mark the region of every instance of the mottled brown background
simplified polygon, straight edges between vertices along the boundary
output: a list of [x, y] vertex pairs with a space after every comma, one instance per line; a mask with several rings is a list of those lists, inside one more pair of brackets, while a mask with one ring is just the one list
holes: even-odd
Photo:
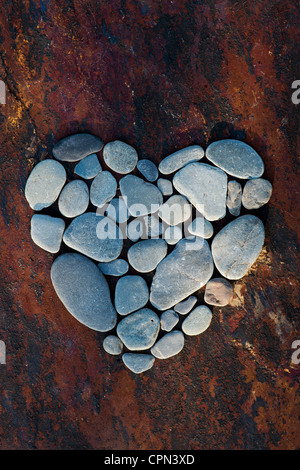
[[[1, 174], [0, 229], [0, 337], [7, 346], [7, 365], [0, 365], [0, 447], [5, 449], [296, 449], [299, 445], [299, 367], [291, 362], [293, 340], [299, 339], [299, 267], [297, 231], [299, 220], [299, 181], [297, 151], [299, 156], [299, 106], [292, 104], [292, 81], [299, 79], [299, 2], [292, 0], [279, 1], [113, 0], [3, 0], [0, 9], [0, 78], [6, 82], [8, 104], [0, 106], [1, 130], [0, 170]], [[238, 138], [252, 145], [264, 157], [265, 175], [273, 183], [274, 195], [262, 215], [266, 224], [266, 241], [264, 251], [250, 273], [236, 284], [234, 302], [225, 309], [214, 308], [212, 327], [199, 337], [188, 337], [181, 355], [159, 362], [148, 372], [137, 377], [123, 366], [121, 359], [108, 356], [102, 349], [102, 335], [87, 329], [68, 314], [55, 294], [48, 277], [53, 257], [31, 243], [29, 231], [32, 212], [24, 199], [24, 184], [34, 164], [51, 154], [53, 142], [76, 131], [90, 131], [106, 141], [121, 139], [133, 145], [141, 156], [157, 162], [170, 153], [187, 145], [198, 143], [206, 147], [210, 141], [226, 137]]]

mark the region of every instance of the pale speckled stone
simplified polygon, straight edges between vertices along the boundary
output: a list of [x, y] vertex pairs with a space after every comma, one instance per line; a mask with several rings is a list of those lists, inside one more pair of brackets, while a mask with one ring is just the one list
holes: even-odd
[[191, 205], [188, 200], [184, 196], [180, 195], [174, 195], [169, 198], [160, 208], [158, 212], [159, 217], [168, 225], [175, 226], [184, 222], [190, 218], [192, 213]]
[[146, 282], [141, 276], [133, 275], [127, 275], [119, 279], [116, 285], [115, 292], [115, 306], [118, 313], [122, 315], [128, 315], [128, 314], [144, 307], [148, 301], [149, 297], [149, 290]]
[[157, 186], [164, 196], [169, 196], [173, 194], [173, 187], [172, 182], [168, 180], [163, 178], [159, 178], [157, 182]]
[[136, 351], [148, 349], [155, 343], [160, 329], [160, 321], [157, 315], [151, 310], [147, 308], [144, 308], [127, 316], [118, 323], [117, 328], [117, 334], [126, 347], [130, 350], [136, 350]]
[[107, 171], [102, 171], [95, 177], [91, 185], [90, 192], [90, 199], [93, 205], [97, 207], [101, 207], [102, 206], [113, 199], [116, 194], [117, 188], [117, 181], [111, 173]]
[[138, 155], [135, 149], [131, 146], [121, 141], [116, 140], [108, 143], [104, 146], [103, 153], [104, 160], [108, 167], [117, 173], [122, 174], [127, 174], [132, 172], [135, 168], [137, 164], [138, 160]]
[[202, 217], [197, 217], [192, 221], [188, 227], [188, 232], [193, 235], [207, 239], [211, 238], [213, 234], [213, 226], [209, 221]]
[[140, 272], [145, 273], [153, 271], [166, 255], [167, 253], [167, 244], [164, 240], [160, 239], [149, 239], [140, 241], [129, 248], [127, 256], [130, 264], [136, 271]]
[[98, 266], [102, 273], [106, 275], [114, 276], [118, 277], [123, 275], [127, 273], [129, 268], [129, 266], [126, 260], [120, 259], [116, 259], [112, 261], [107, 263], [99, 263]]
[[203, 158], [204, 154], [203, 148], [197, 145], [195, 145], [180, 150], [164, 158], [159, 165], [159, 171], [163, 174], [169, 174], [175, 172], [189, 163], [193, 162], [198, 161]]
[[140, 172], [148, 181], [153, 182], [157, 180], [158, 176], [158, 170], [155, 164], [151, 161], [146, 159], [138, 160], [137, 167]]
[[114, 355], [118, 355], [122, 353], [123, 348], [123, 344], [122, 342], [117, 336], [113, 335], [109, 335], [104, 339], [103, 343], [103, 347], [105, 351], [109, 354]]
[[169, 332], [175, 327], [179, 320], [179, 316], [178, 315], [174, 310], [170, 309], [165, 311], [161, 314], [160, 321], [162, 330]]
[[86, 183], [80, 180], [73, 180], [66, 185], [63, 189], [59, 197], [58, 202], [58, 206], [59, 210], [64, 217], [72, 218], [82, 214], [87, 210], [89, 203], [89, 189]]
[[53, 150], [53, 154], [56, 159], [63, 161], [74, 162], [82, 159], [85, 157], [101, 150], [103, 146], [103, 142], [97, 137], [93, 135], [86, 133], [79, 134], [75, 134], [67, 137], [61, 140], [54, 146]]
[[179, 303], [175, 306], [174, 307], [175, 312], [182, 314], [180, 315], [185, 315], [191, 311], [197, 301], [197, 298], [194, 296], [190, 296], [189, 298]]
[[240, 183], [234, 180], [228, 182], [227, 198], [226, 203], [230, 213], [235, 216], [239, 216], [240, 214], [242, 199], [242, 187]]
[[210, 309], [206, 306], [202, 305], [195, 308], [185, 319], [182, 324], [182, 329], [185, 334], [191, 336], [198, 335], [204, 332], [210, 325], [212, 318], [212, 313]]
[[174, 330], [169, 333], [165, 334], [151, 349], [151, 354], [159, 359], [166, 359], [175, 355], [179, 353], [183, 349], [184, 345], [184, 334], [180, 331]]
[[102, 169], [100, 163], [96, 154], [92, 154], [84, 158], [75, 166], [74, 173], [81, 177], [85, 179], [91, 179], [95, 177]]
[[231, 283], [227, 280], [223, 278], [213, 278], [208, 281], [205, 288], [204, 300], [207, 304], [211, 305], [220, 306], [225, 306], [229, 304], [233, 297], [233, 288]]
[[127, 175], [120, 180], [120, 190], [128, 207], [130, 214], [135, 217], [140, 216], [144, 216], [157, 211], [163, 202], [163, 197], [160, 191], [154, 184], [147, 182], [140, 178], [133, 175]]
[[123, 353], [122, 359], [124, 363], [130, 370], [136, 374], [139, 374], [148, 370], [152, 367], [155, 361], [155, 359], [152, 355], [148, 354], [129, 353], [125, 353], [124, 355]]
[[261, 207], [269, 201], [271, 197], [272, 193], [272, 184], [268, 181], [262, 178], [256, 178], [258, 179], [253, 179], [246, 182], [243, 192], [242, 197], [242, 203], [245, 208], [249, 210], [253, 209], [257, 209]]
[[51, 253], [57, 253], [60, 248], [65, 227], [65, 223], [63, 219], [57, 218], [42, 214], [34, 214], [31, 220], [31, 237], [35, 244], [41, 248]]

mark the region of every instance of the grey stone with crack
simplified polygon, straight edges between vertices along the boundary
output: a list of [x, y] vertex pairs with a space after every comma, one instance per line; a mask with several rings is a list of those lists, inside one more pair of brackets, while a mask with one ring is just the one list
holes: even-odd
[[212, 311], [206, 306], [202, 305], [195, 308], [185, 319], [182, 324], [182, 329], [185, 334], [191, 336], [198, 335], [204, 332], [210, 325], [212, 318]]
[[180, 150], [166, 157], [160, 162], [159, 167], [159, 171], [163, 174], [170, 174], [178, 170], [183, 167], [189, 163], [193, 162], [198, 161], [203, 158], [204, 154], [203, 148], [197, 145], [193, 145], [195, 146], [190, 146]]
[[228, 182], [227, 198], [226, 203], [230, 213], [235, 216], [239, 216], [240, 214], [242, 199], [242, 187], [240, 183], [234, 180], [232, 180]]
[[155, 359], [152, 355], [148, 354], [130, 353], [127, 353], [123, 354], [122, 359], [125, 365], [133, 372], [137, 374], [139, 374], [148, 370], [152, 367], [155, 361]]
[[261, 207], [267, 203], [270, 199], [272, 194], [272, 184], [265, 179], [261, 178], [256, 178], [258, 179], [253, 179], [246, 182], [243, 192], [242, 197], [242, 203], [245, 208], [249, 210], [253, 209], [257, 209]]
[[82, 214], [87, 210], [89, 203], [89, 189], [87, 185], [84, 181], [78, 180], [71, 180], [63, 189], [59, 197], [58, 202], [58, 206], [59, 210], [64, 217], [72, 218]]
[[127, 316], [121, 320], [117, 326], [117, 334], [126, 347], [130, 350], [134, 350], [138, 351], [148, 349], [152, 347], [156, 340], [160, 329], [160, 321], [157, 315], [151, 310], [147, 308], [144, 308]]
[[103, 146], [103, 142], [97, 137], [93, 135], [86, 133], [82, 133], [69, 136], [59, 141], [53, 148], [53, 154], [56, 159], [62, 161], [74, 162], [82, 159], [89, 155], [90, 155], [101, 150]]
[[128, 275], [119, 279], [116, 285], [115, 292], [115, 306], [118, 313], [122, 315], [128, 315], [128, 314], [144, 307], [148, 301], [149, 297], [149, 290], [146, 282], [141, 276], [133, 275]]
[[90, 190], [90, 199], [93, 205], [97, 207], [101, 207], [102, 206], [113, 199], [116, 194], [117, 188], [117, 182], [113, 175], [108, 171], [102, 171], [95, 177], [91, 185]]
[[47, 251], [51, 253], [56, 253], [60, 250], [64, 230], [65, 228], [65, 223], [63, 219], [57, 218], [42, 214], [34, 214], [31, 220], [31, 237], [35, 244]]
[[106, 144], [103, 150], [103, 154], [104, 160], [108, 167], [117, 173], [122, 174], [127, 174], [132, 172], [135, 168], [137, 164], [138, 160], [138, 155], [136, 151], [133, 147], [122, 141], [116, 140], [117, 141], [110, 142]]
[[140, 272], [145, 273], [153, 271], [166, 255], [167, 253], [167, 244], [164, 240], [160, 239], [146, 239], [138, 242], [130, 247], [127, 254], [129, 263], [135, 270]]
[[151, 354], [159, 359], [166, 359], [171, 357], [179, 353], [183, 349], [184, 345], [184, 337], [183, 332], [176, 330], [166, 334], [160, 339], [157, 342], [151, 349]]

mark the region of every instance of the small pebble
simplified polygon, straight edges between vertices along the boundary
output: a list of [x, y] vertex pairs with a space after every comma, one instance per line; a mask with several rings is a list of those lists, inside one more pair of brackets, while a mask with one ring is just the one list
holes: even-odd
[[85, 179], [91, 179], [95, 177], [102, 169], [100, 163], [96, 154], [92, 154], [84, 158], [75, 166], [74, 173], [81, 177]]
[[270, 199], [272, 194], [272, 184], [268, 181], [262, 178], [258, 178], [247, 181], [244, 187], [242, 198], [242, 203], [245, 208], [250, 210], [253, 209], [257, 209], [261, 207], [267, 203]]
[[34, 214], [31, 219], [31, 237], [35, 244], [45, 250], [51, 253], [56, 253], [60, 250], [63, 234], [65, 228], [65, 224], [64, 220], [46, 215], [40, 214]]
[[185, 334], [191, 336], [198, 335], [204, 332], [210, 325], [212, 318], [212, 313], [210, 309], [206, 306], [201, 305], [195, 308], [185, 319], [182, 324], [182, 329]]
[[147, 240], [143, 240], [131, 246], [128, 251], [128, 260], [131, 266], [137, 271], [144, 273], [150, 272], [154, 270], [160, 262], [167, 254], [167, 244], [164, 240], [160, 239], [149, 239]]
[[80, 160], [87, 156], [92, 154], [101, 150], [103, 146], [103, 142], [97, 137], [87, 133], [82, 133], [69, 136], [61, 140], [55, 145], [53, 149], [53, 153], [54, 157], [58, 160], [72, 162]]
[[137, 374], [144, 372], [150, 369], [153, 365], [155, 361], [155, 359], [152, 355], [148, 354], [129, 353], [125, 353], [124, 355], [123, 353], [122, 359], [125, 365], [133, 372]]
[[196, 217], [191, 223], [188, 227], [188, 232], [193, 235], [207, 239], [211, 238], [213, 234], [213, 226], [209, 221], [202, 217]]
[[113, 335], [109, 335], [104, 339], [103, 343], [103, 347], [105, 351], [109, 354], [114, 355], [120, 355], [123, 349], [123, 344], [119, 338], [117, 336]]
[[151, 348], [156, 341], [160, 328], [160, 321], [157, 315], [151, 310], [147, 308], [144, 308], [127, 316], [121, 320], [117, 326], [117, 334], [126, 347], [130, 350], [143, 350]]
[[193, 162], [198, 161], [203, 158], [204, 154], [203, 148], [197, 145], [195, 145], [180, 150], [164, 158], [159, 165], [159, 171], [163, 174], [169, 174], [175, 172], [189, 163]]
[[213, 278], [215, 279], [210, 279], [206, 285], [205, 289], [204, 300], [207, 304], [218, 306], [225, 306], [229, 304], [233, 297], [233, 288], [231, 283], [227, 280], [223, 278]]
[[178, 315], [174, 310], [170, 309], [165, 311], [161, 314], [160, 321], [162, 330], [169, 332], [175, 327], [179, 320], [179, 316]]
[[173, 194], [173, 187], [172, 182], [166, 179], [162, 178], [159, 178], [157, 182], [157, 186], [164, 196], [169, 196]]
[[99, 263], [98, 266], [100, 270], [101, 270], [103, 274], [113, 276], [122, 276], [128, 272], [129, 266], [126, 260], [120, 259], [116, 259], [112, 261], [107, 263]]
[[174, 308], [175, 312], [176, 312], [182, 315], [185, 315], [191, 311], [197, 301], [197, 298], [194, 296], [190, 296], [189, 298], [177, 304]]
[[187, 199], [183, 196], [179, 195], [174, 195], [169, 198], [160, 208], [158, 212], [159, 217], [168, 225], [175, 226], [184, 222], [190, 218], [192, 213], [191, 205]]
[[90, 192], [90, 199], [93, 205], [97, 207], [100, 207], [111, 200], [116, 195], [117, 187], [117, 181], [111, 173], [107, 171], [102, 171], [96, 176], [91, 185]]
[[85, 182], [78, 180], [73, 180], [66, 185], [63, 189], [59, 197], [58, 202], [58, 206], [59, 210], [64, 217], [72, 218], [82, 214], [87, 210], [89, 203], [89, 189]]
[[157, 211], [163, 202], [163, 197], [160, 191], [154, 184], [147, 182], [140, 178], [133, 175], [127, 175], [120, 180], [120, 190], [129, 210], [130, 214], [135, 217], [140, 216], [144, 216]]
[[138, 160], [138, 155], [135, 149], [129, 145], [121, 141], [116, 140], [112, 142], [107, 143], [104, 148], [103, 153], [104, 160], [108, 167], [117, 173], [122, 174], [127, 174], [132, 172], [135, 168], [137, 164]]
[[148, 181], [153, 182], [157, 180], [158, 176], [158, 171], [156, 165], [151, 161], [146, 159], [138, 160], [137, 167], [140, 172]]
[[169, 226], [171, 227], [167, 227], [164, 233], [164, 235], [163, 237], [168, 244], [170, 245], [174, 245], [178, 243], [182, 238], [182, 231], [181, 227], [177, 227]]
[[139, 309], [145, 306], [149, 299], [149, 290], [146, 282], [141, 276], [131, 275], [127, 275], [119, 279], [116, 285], [115, 292], [115, 306], [118, 313], [122, 315], [126, 315]]
[[107, 208], [106, 215], [116, 222], [121, 224], [126, 222], [129, 218], [129, 214], [127, 206], [123, 199], [124, 198], [115, 198], [113, 199], [112, 199], [108, 207]]
[[183, 349], [184, 343], [184, 334], [180, 331], [174, 330], [169, 333], [165, 334], [151, 349], [151, 354], [159, 359], [166, 359], [175, 355], [179, 353]]
[[143, 221], [139, 219], [134, 219], [136, 220], [132, 220], [127, 226], [126, 235], [127, 233], [127, 238], [134, 242], [138, 241], [142, 236], [143, 235], [144, 227]]
[[228, 182], [227, 194], [227, 198], [226, 203], [230, 213], [235, 216], [239, 216], [240, 214], [242, 199], [242, 188], [240, 183], [234, 180]]

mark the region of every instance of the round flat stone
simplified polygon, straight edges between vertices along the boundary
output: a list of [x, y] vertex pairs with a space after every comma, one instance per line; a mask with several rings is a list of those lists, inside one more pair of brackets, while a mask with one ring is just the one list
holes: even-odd
[[189, 298], [177, 304], [174, 308], [175, 312], [176, 312], [182, 315], [185, 315], [191, 311], [197, 301], [197, 298], [194, 296], [190, 296]]
[[120, 174], [127, 174], [132, 172], [135, 168], [137, 164], [138, 160], [138, 155], [135, 149], [129, 145], [121, 141], [116, 140], [105, 145], [103, 153], [104, 160], [108, 167], [114, 171]]
[[227, 207], [228, 208], [230, 213], [235, 216], [239, 216], [240, 214], [242, 199], [242, 188], [240, 183], [234, 180], [228, 182], [227, 197], [226, 203]]
[[151, 354], [159, 359], [166, 359], [175, 355], [179, 353], [183, 349], [184, 343], [184, 337], [183, 332], [175, 330], [168, 333], [163, 336], [151, 349]]
[[160, 327], [160, 321], [157, 315], [151, 310], [147, 308], [142, 309], [129, 315], [120, 321], [117, 327], [117, 334], [126, 347], [130, 350], [142, 350], [149, 349], [156, 342]]
[[245, 208], [250, 210], [253, 209], [257, 209], [261, 207], [269, 201], [271, 197], [272, 193], [272, 184], [268, 181], [261, 178], [251, 180], [247, 181], [244, 187], [242, 198], [242, 203]]
[[63, 189], [59, 197], [58, 202], [58, 206], [59, 210], [63, 216], [71, 218], [75, 217], [82, 214], [87, 210], [89, 203], [89, 189], [85, 182], [78, 180], [73, 180], [66, 185]]
[[159, 165], [159, 171], [163, 174], [169, 174], [175, 172], [189, 163], [193, 162], [198, 161], [203, 158], [204, 154], [203, 148], [197, 145], [195, 145], [180, 150], [170, 155], [163, 159]]
[[53, 263], [51, 269], [51, 279], [55, 290], [58, 296], [68, 311], [80, 322], [88, 327], [97, 331], [104, 332], [111, 330], [116, 325], [117, 315], [115, 310], [111, 302], [109, 288], [105, 277], [93, 262], [87, 258], [79, 254], [73, 253], [69, 253], [59, 256]]
[[116, 259], [112, 261], [107, 263], [99, 263], [98, 266], [100, 270], [101, 270], [103, 274], [113, 276], [121, 276], [127, 273], [129, 268], [129, 266], [126, 260], [120, 259]]
[[178, 243], [182, 238], [183, 236], [181, 227], [173, 226], [169, 226], [171, 227], [167, 227], [164, 233], [163, 237], [168, 244], [170, 245], [174, 245]]
[[220, 169], [207, 164], [195, 162], [197, 163], [191, 163], [180, 170], [176, 173], [173, 179], [173, 184], [176, 190], [181, 194], [187, 197], [189, 201], [193, 204], [200, 214], [210, 221], [222, 219], [226, 214], [227, 174]]
[[61, 140], [55, 145], [53, 149], [53, 153], [54, 157], [58, 160], [72, 162], [80, 160], [87, 156], [92, 154], [101, 150], [103, 146], [103, 142], [97, 137], [93, 135], [86, 133], [82, 133], [80, 134], [75, 134], [67, 137]]
[[111, 173], [107, 171], [102, 171], [96, 176], [91, 185], [90, 192], [90, 199], [93, 205], [97, 207], [100, 207], [111, 200], [116, 194], [117, 188], [117, 181]]
[[213, 227], [211, 223], [209, 221], [202, 217], [197, 217], [192, 221], [188, 227], [188, 232], [193, 235], [207, 239], [211, 238], [213, 234]]
[[100, 216], [95, 213], [88, 212], [73, 219], [71, 223], [66, 230], [63, 237], [64, 243], [71, 248], [99, 262], [109, 262], [119, 257], [123, 246], [122, 233], [115, 223], [110, 219], [106, 217]]
[[206, 285], [205, 289], [204, 300], [207, 304], [218, 306], [225, 306], [229, 304], [233, 297], [233, 293], [234, 293], [232, 285], [229, 281], [223, 278], [213, 278], [215, 279], [210, 279]]
[[25, 197], [32, 209], [36, 211], [39, 211], [49, 206], [55, 202], [58, 197], [61, 190], [66, 181], [66, 172], [61, 163], [51, 159], [47, 159], [38, 163], [33, 169], [27, 180], [25, 188]]
[[159, 178], [157, 182], [157, 185], [159, 189], [164, 196], [172, 195], [173, 193], [173, 187], [172, 182], [168, 180], [163, 178]]
[[157, 187], [153, 184], [145, 181], [140, 178], [133, 175], [127, 175], [120, 180], [120, 190], [126, 204], [131, 215], [135, 217], [140, 216], [144, 216], [148, 214], [156, 212], [162, 204], [163, 200], [163, 196]]
[[158, 176], [158, 170], [155, 164], [151, 161], [146, 159], [138, 160], [137, 167], [140, 172], [148, 181], [153, 182], [157, 180]]
[[128, 251], [128, 260], [131, 266], [137, 271], [144, 273], [150, 272], [154, 270], [160, 262], [167, 254], [167, 244], [164, 240], [160, 239], [149, 239], [147, 240], [143, 240], [131, 246]]
[[137, 374], [144, 372], [150, 369], [153, 365], [155, 361], [155, 359], [152, 355], [148, 354], [129, 353], [125, 353], [124, 355], [123, 353], [122, 359], [125, 365], [133, 372]]
[[246, 215], [239, 217], [224, 227], [214, 238], [212, 244], [212, 253], [215, 264], [221, 275], [229, 279], [235, 280], [243, 277], [254, 263], [259, 255], [263, 246], [265, 233], [263, 224], [260, 219], [252, 215]]
[[168, 332], [172, 330], [175, 327], [179, 320], [179, 316], [178, 315], [174, 310], [170, 309], [165, 311], [161, 314], [160, 321], [161, 325], [161, 329]]
[[206, 306], [201, 305], [195, 308], [185, 319], [182, 324], [182, 329], [185, 334], [191, 336], [198, 335], [204, 332], [210, 325], [212, 318], [212, 313], [210, 309]]
[[57, 253], [59, 250], [61, 245], [63, 234], [65, 228], [65, 224], [64, 220], [46, 215], [40, 214], [34, 214], [31, 220], [31, 237], [35, 244], [47, 251], [51, 253]]
[[233, 139], [226, 139], [211, 143], [206, 150], [206, 157], [217, 166], [232, 176], [243, 179], [256, 178], [261, 176], [264, 171], [264, 165], [262, 159], [252, 147], [241, 141]]
[[119, 197], [121, 198], [116, 198], [112, 199], [108, 207], [107, 208], [106, 215], [116, 222], [121, 224], [126, 222], [129, 218], [129, 214], [127, 206], [124, 201], [123, 198]]
[[74, 173], [81, 177], [85, 179], [91, 179], [95, 177], [102, 169], [100, 163], [96, 154], [92, 154], [85, 157], [75, 166]]
[[109, 354], [114, 355], [118, 355], [122, 353], [123, 348], [123, 344], [119, 338], [117, 336], [113, 335], [109, 335], [104, 339], [103, 343], [103, 347], [105, 351]]
[[115, 307], [118, 313], [122, 315], [128, 315], [128, 314], [144, 307], [148, 301], [149, 297], [149, 290], [146, 281], [140, 276], [131, 275], [127, 275], [119, 279], [116, 285], [115, 294]]
[[192, 213], [191, 205], [185, 197], [181, 195], [174, 195], [169, 198], [160, 208], [158, 212], [159, 217], [168, 225], [175, 226], [184, 222], [190, 218]]

